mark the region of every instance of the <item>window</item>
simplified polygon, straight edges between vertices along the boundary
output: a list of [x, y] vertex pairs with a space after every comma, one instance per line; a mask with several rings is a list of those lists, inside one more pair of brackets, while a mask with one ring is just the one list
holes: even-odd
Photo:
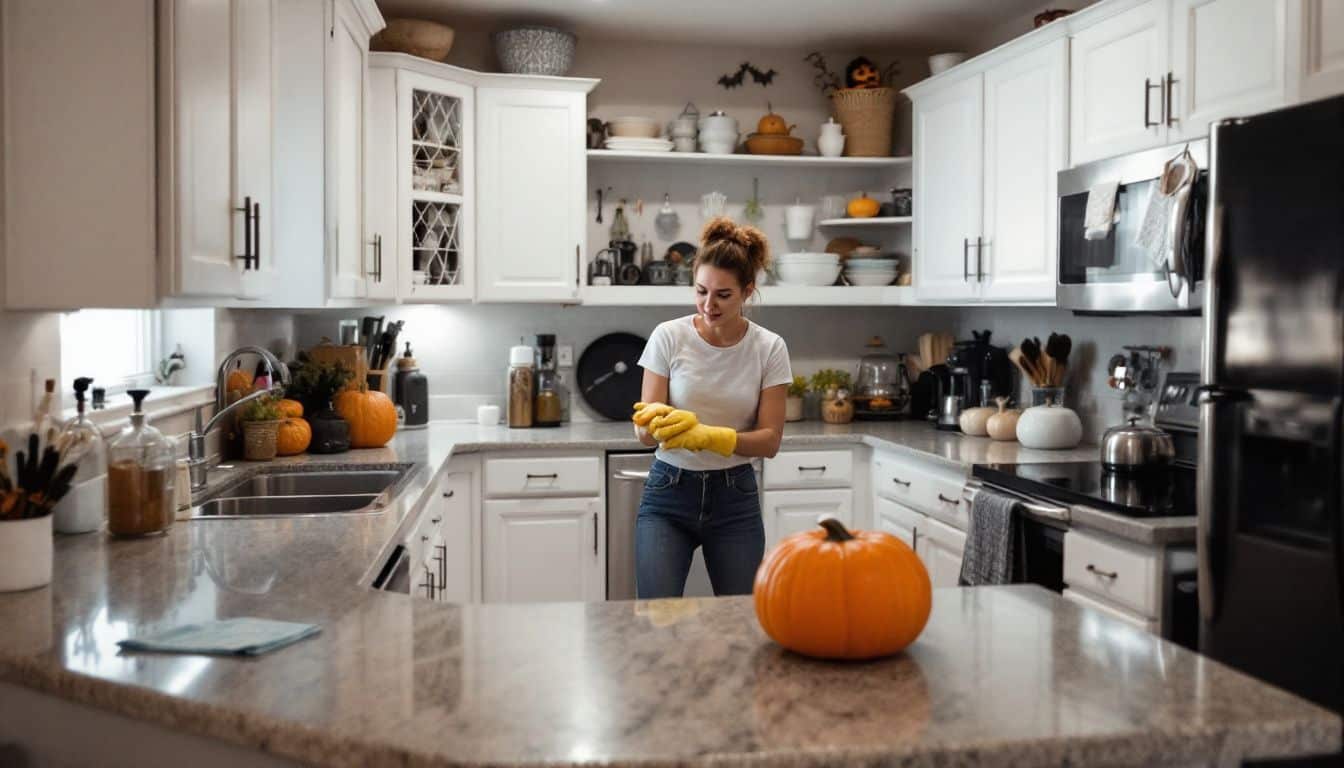
[[61, 315], [61, 377], [67, 381], [79, 376], [92, 376], [96, 386], [101, 386], [110, 393], [119, 392], [138, 384], [145, 385], [152, 383], [155, 362], [156, 336], [158, 332], [158, 312], [151, 310], [81, 310]]

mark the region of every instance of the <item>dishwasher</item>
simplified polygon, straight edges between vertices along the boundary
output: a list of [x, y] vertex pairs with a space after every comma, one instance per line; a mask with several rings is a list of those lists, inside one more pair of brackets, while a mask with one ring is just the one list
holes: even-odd
[[[654, 457], [653, 452], [611, 453], [607, 455], [607, 600], [628, 600], [636, 598], [635, 567], [635, 528], [640, 500]], [[705, 566], [701, 548], [696, 548], [683, 595], [687, 597], [713, 596], [713, 591]], [[760, 462], [753, 462], [757, 472], [759, 485]]]

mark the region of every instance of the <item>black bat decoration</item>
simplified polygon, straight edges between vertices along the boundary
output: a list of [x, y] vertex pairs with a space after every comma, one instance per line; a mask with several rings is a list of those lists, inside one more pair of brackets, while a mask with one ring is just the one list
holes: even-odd
[[742, 85], [746, 74], [750, 73], [753, 81], [765, 87], [770, 85], [777, 73], [776, 69], [762, 70], [754, 66], [749, 62], [743, 62], [735, 72], [718, 77], [717, 83], [727, 89], [731, 89]]

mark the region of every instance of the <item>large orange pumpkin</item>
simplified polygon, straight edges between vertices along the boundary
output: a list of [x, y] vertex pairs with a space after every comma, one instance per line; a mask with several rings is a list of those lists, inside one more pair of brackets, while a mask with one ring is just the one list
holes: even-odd
[[869, 531], [849, 532], [837, 519], [825, 517], [819, 521], [821, 529], [802, 532], [788, 537], [767, 554], [757, 572], [754, 587], [755, 610], [762, 628], [775, 641], [786, 648], [807, 656], [836, 659], [868, 659], [897, 653], [916, 639], [927, 622], [931, 608], [931, 585], [927, 571], [911, 548], [888, 533]]
[[397, 422], [395, 405], [382, 391], [371, 391], [361, 385], [358, 389], [346, 390], [338, 394], [334, 401], [335, 410], [350, 426], [350, 447], [355, 448], [371, 448], [380, 447], [387, 443], [395, 433]]
[[302, 418], [304, 415], [304, 409], [302, 404], [296, 400], [286, 398], [279, 400], [277, 404], [280, 410], [282, 417], [291, 418]]
[[296, 417], [285, 418], [280, 425], [277, 438], [277, 455], [285, 456], [294, 455], [304, 452], [311, 443], [312, 436], [311, 427], [305, 419]]

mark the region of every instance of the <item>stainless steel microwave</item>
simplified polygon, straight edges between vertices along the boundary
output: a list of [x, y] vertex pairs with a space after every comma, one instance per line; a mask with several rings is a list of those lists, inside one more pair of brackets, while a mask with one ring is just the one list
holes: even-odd
[[[1183, 256], [1174, 270], [1164, 260], [1160, 265], [1136, 241], [1150, 196], [1154, 194], [1165, 164], [1188, 146], [1183, 143], [1087, 163], [1058, 173], [1058, 247], [1057, 306], [1079, 312], [1128, 314], [1139, 313], [1199, 314], [1202, 309], [1205, 226], [1208, 192], [1208, 141], [1203, 139], [1187, 143], [1199, 170], [1176, 244]], [[1116, 222], [1105, 239], [1086, 240], [1084, 222], [1090, 188], [1111, 180], [1119, 183], [1116, 204]]]

